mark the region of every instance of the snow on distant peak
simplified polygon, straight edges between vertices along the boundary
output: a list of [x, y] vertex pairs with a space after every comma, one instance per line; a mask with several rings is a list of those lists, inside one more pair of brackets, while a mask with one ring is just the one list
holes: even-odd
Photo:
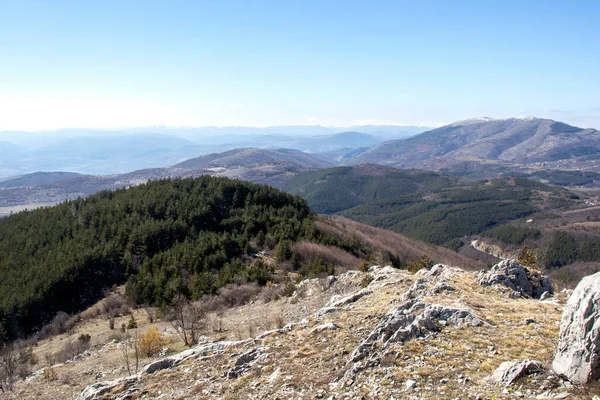
[[477, 118], [472, 118], [460, 121], [450, 124], [450, 126], [460, 126], [473, 124], [487, 122], [493, 121], [496, 119], [489, 117], [475, 117]]
[[528, 121], [537, 120], [538, 118], [531, 116], [520, 116], [513, 119]]
[[478, 117], [464, 120], [455, 122], [448, 126], [462, 126], [475, 124], [488, 122], [495, 121], [532, 121], [539, 120], [539, 118], [531, 116], [518, 116], [520, 117], [507, 118], [503, 119], [499, 119], [488, 117]]

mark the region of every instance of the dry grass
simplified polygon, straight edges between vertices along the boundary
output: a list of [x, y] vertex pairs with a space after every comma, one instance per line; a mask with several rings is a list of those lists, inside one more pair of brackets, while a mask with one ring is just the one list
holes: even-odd
[[321, 216], [319, 221], [316, 224], [318, 228], [323, 231], [347, 240], [351, 239], [354, 234], [360, 241], [372, 249], [378, 249], [382, 251], [397, 255], [403, 260], [417, 260], [422, 254], [427, 254], [436, 262], [460, 267], [469, 270], [479, 270], [485, 267], [485, 265], [474, 260], [460, 255], [448, 249], [428, 244], [391, 231], [373, 227], [361, 224], [347, 218], [339, 216], [327, 217]]
[[[420, 388], [431, 387], [430, 391], [421, 391], [417, 398], [464, 398], [465, 390], [486, 394], [484, 398], [512, 398], [482, 380], [504, 361], [532, 358], [548, 364], [551, 360], [561, 312], [556, 305], [541, 303], [532, 299], [512, 300], [497, 288], [484, 288], [475, 283], [475, 274], [457, 273], [446, 282], [457, 290], [443, 293], [423, 300], [458, 307], [471, 307], [479, 317], [489, 322], [492, 326], [445, 328], [429, 337], [390, 346], [378, 366], [370, 367], [356, 375], [351, 387], [338, 389], [339, 398], [349, 397], [382, 398], [404, 398], [403, 385], [407, 379], [416, 380]], [[314, 398], [319, 391], [330, 394], [329, 384], [338, 380], [348, 368], [348, 357], [417, 278], [405, 271], [399, 271], [393, 280], [397, 283], [378, 288], [349, 307], [318, 320], [310, 317], [307, 327], [297, 327], [287, 334], [273, 334], [260, 345], [267, 347], [268, 356], [253, 366], [249, 373], [237, 379], [223, 378], [238, 355], [257, 345], [257, 342], [234, 346], [225, 353], [190, 361], [175, 369], [143, 377], [139, 384], [148, 399], [164, 396], [175, 399], [200, 398]], [[299, 321], [324, 305], [333, 293], [317, 291], [292, 305], [290, 297], [264, 304], [259, 301], [219, 313], [222, 328], [217, 333], [211, 328], [206, 332], [213, 340], [246, 338], [252, 330], [257, 334], [288, 321]], [[97, 357], [54, 368], [59, 377], [72, 373], [75, 386], [63, 383], [60, 379], [49, 382], [36, 382], [19, 393], [23, 399], [70, 398], [93, 380], [98, 370], [109, 371], [120, 367], [118, 348], [109, 346]], [[75, 330], [83, 329], [91, 334], [93, 343], [99, 347], [108, 342], [111, 333], [105, 318], [86, 322]], [[150, 325], [140, 310], [133, 310], [141, 333], [153, 326], [163, 332], [166, 327], [161, 321]], [[333, 322], [341, 328], [316, 335], [309, 335], [310, 329], [327, 322]], [[58, 345], [70, 336], [64, 335], [50, 341], [41, 341], [39, 350]], [[352, 284], [345, 287], [346, 292], [358, 290], [365, 274], [358, 273]], [[106, 373], [101, 380], [113, 379], [123, 374], [122, 370], [115, 373]], [[582, 393], [580, 398], [589, 398], [597, 392], [593, 388]], [[170, 345], [171, 349], [183, 349], [181, 342], [177, 341]], [[535, 318], [536, 324], [526, 324], [525, 319]], [[373, 397], [373, 387], [384, 394]], [[128, 317], [119, 317], [116, 323], [127, 322]], [[526, 388], [531, 382], [524, 380], [518, 383]], [[276, 370], [278, 374], [271, 383], [268, 379]], [[176, 341], [176, 334], [166, 332]]]
[[299, 254], [302, 262], [313, 262], [318, 260], [322, 260], [335, 266], [340, 267], [344, 270], [353, 269], [357, 268], [361, 261], [359, 258], [341, 249], [336, 247], [320, 245], [312, 242], [301, 242], [295, 244], [292, 248], [293, 251]]

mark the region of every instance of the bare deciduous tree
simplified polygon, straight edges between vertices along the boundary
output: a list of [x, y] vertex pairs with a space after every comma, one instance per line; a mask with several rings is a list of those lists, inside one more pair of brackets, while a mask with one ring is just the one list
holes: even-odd
[[205, 321], [205, 312], [202, 306], [198, 303], [192, 303], [184, 296], [178, 293], [173, 299], [169, 308], [169, 319], [172, 325], [182, 338], [186, 346], [192, 346], [197, 343], [200, 335], [200, 331], [203, 329]]
[[139, 358], [140, 352], [139, 348], [138, 339], [137, 329], [135, 329], [133, 335], [127, 330], [122, 336], [121, 346], [120, 346], [123, 357], [128, 374], [131, 375], [138, 372], [139, 366]]
[[16, 377], [18, 364], [18, 355], [13, 346], [11, 345], [4, 345], [0, 350], [0, 392], [6, 392], [12, 390], [14, 382]]

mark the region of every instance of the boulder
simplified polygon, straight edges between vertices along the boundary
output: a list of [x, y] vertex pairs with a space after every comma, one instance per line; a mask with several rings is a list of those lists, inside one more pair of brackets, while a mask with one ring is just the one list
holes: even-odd
[[513, 384], [517, 379], [530, 374], [543, 371], [543, 367], [540, 362], [532, 360], [526, 360], [518, 362], [509, 362], [511, 361], [504, 362], [495, 370], [491, 377], [491, 380], [498, 385], [509, 386]]
[[[138, 376], [132, 376], [130, 377], [122, 378], [112, 381], [95, 383], [85, 388], [78, 396], [75, 400], [94, 400], [107, 399], [106, 395], [110, 393], [123, 392], [136, 384], [138, 380]], [[116, 396], [122, 398], [124, 396]]]
[[464, 325], [479, 326], [485, 324], [484, 320], [479, 319], [471, 309], [460, 309], [437, 304], [431, 304], [427, 305], [418, 300], [409, 300], [388, 312], [369, 335], [354, 351], [350, 357], [351, 362], [357, 362], [371, 355], [376, 349], [381, 348], [385, 349], [389, 344], [400, 342], [402, 343], [417, 337], [422, 337], [431, 332], [438, 332], [442, 326], [459, 326]]
[[327, 331], [336, 330], [340, 328], [335, 324], [330, 322], [315, 327], [308, 333], [311, 335], [321, 333], [325, 331]]
[[511, 297], [525, 297], [540, 298], [545, 291], [551, 294], [554, 292], [551, 282], [547, 276], [542, 276], [539, 272], [530, 270], [515, 260], [503, 260], [492, 267], [489, 271], [480, 273], [477, 282], [483, 286], [502, 285], [512, 289]]
[[234, 379], [239, 377], [249, 371], [251, 367], [258, 359], [264, 352], [264, 348], [253, 348], [247, 352], [240, 355], [235, 362], [233, 367], [229, 369], [226, 375], [229, 379]]
[[553, 369], [557, 374], [565, 376], [571, 382], [581, 384], [600, 378], [600, 272], [583, 278], [570, 296], [564, 309], [561, 322], [559, 339], [553, 364]]

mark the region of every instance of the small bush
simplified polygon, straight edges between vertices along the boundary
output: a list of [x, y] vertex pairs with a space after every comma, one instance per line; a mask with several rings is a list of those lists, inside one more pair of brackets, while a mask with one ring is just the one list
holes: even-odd
[[370, 275], [365, 275], [361, 281], [361, 286], [362, 288], [366, 288], [373, 280], [373, 277]]
[[50, 355], [46, 354], [46, 359], [51, 366], [57, 363], [64, 363], [65, 361], [70, 360], [89, 349], [91, 346], [91, 336], [88, 334], [81, 334], [77, 340], [66, 343], [61, 350], [54, 354]]
[[137, 323], [133, 315], [131, 315], [130, 320], [129, 320], [127, 325], [127, 329], [136, 329], [137, 327]]
[[285, 282], [284, 286], [280, 293], [281, 296], [284, 297], [288, 297], [292, 296], [296, 289], [296, 285], [291, 281], [286, 281], [288, 282]]
[[358, 270], [362, 272], [368, 272], [368, 271], [370, 267], [370, 263], [368, 261], [364, 261], [358, 266]]
[[44, 369], [43, 378], [46, 382], [50, 382], [54, 381], [58, 379], [58, 376], [55, 370], [51, 367], [48, 367]]
[[125, 315], [131, 311], [131, 309], [127, 302], [127, 300], [125, 296], [119, 293], [115, 293], [107, 296], [102, 303], [102, 313], [108, 317], [112, 318], [120, 316]]
[[406, 269], [410, 272], [416, 272], [423, 268], [428, 269], [430, 269], [434, 264], [433, 260], [428, 256], [428, 255], [424, 254], [419, 257], [419, 259], [413, 262], [409, 263], [406, 267]]
[[150, 327], [147, 331], [139, 336], [137, 340], [139, 348], [141, 352], [148, 357], [154, 356], [160, 352], [164, 346], [168, 344], [169, 340], [155, 327]]

